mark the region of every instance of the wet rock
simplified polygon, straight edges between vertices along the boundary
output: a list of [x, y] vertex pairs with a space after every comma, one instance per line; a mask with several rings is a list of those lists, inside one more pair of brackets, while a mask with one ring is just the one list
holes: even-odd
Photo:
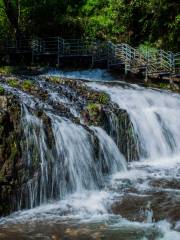
[[0, 108], [3, 109], [7, 109], [7, 96], [0, 96]]
[[83, 120], [85, 125], [90, 125], [101, 126], [114, 140], [117, 144], [120, 150], [124, 155], [128, 161], [137, 160], [139, 159], [139, 145], [137, 137], [135, 136], [132, 124], [126, 111], [118, 108], [118, 106], [110, 101], [110, 97], [106, 93], [93, 90], [81, 81], [77, 81], [72, 79], [68, 79], [57, 77], [45, 77], [46, 81], [55, 83], [59, 87], [60, 85], [59, 92], [61, 94], [63, 94], [81, 110], [81, 117]]
[[0, 215], [7, 214], [10, 210], [10, 204], [12, 193], [19, 183], [20, 178], [19, 171], [22, 167], [21, 158], [20, 142], [19, 141], [21, 133], [20, 126], [19, 127], [20, 119], [20, 107], [17, 103], [15, 98], [11, 96], [6, 96], [5, 100], [5, 104], [2, 104], [0, 110]]
[[161, 178], [163, 179], [154, 179], [150, 180], [149, 184], [154, 187], [159, 188], [160, 188], [163, 189], [161, 188], [175, 189], [175, 190], [180, 188], [180, 183], [179, 179], [165, 179]]
[[125, 110], [120, 109], [114, 104], [108, 106], [108, 108], [103, 109], [104, 114], [103, 115], [103, 127], [109, 135], [113, 138], [120, 150], [122, 154], [126, 157], [127, 161], [130, 161], [139, 160], [139, 143], [137, 138], [134, 132], [133, 126], [128, 114]]
[[150, 204], [149, 212], [152, 211], [153, 216], [152, 220], [156, 222], [161, 221], [159, 220], [167, 219], [171, 222], [174, 223], [178, 221], [179, 221], [180, 211], [180, 200], [179, 195], [178, 193], [164, 192], [163, 191], [157, 192], [154, 191], [150, 192], [146, 195], [130, 194], [126, 194], [118, 201], [117, 202], [113, 204], [112, 209], [113, 213], [118, 214], [120, 214], [123, 218], [127, 218], [128, 220], [133, 221], [147, 222], [147, 207], [150, 202]]

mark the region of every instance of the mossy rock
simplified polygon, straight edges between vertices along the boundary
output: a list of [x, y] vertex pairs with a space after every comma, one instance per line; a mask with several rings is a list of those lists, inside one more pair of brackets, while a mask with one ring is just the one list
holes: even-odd
[[7, 83], [12, 87], [16, 87], [15, 88], [20, 86], [19, 80], [17, 79], [8, 79]]
[[65, 80], [59, 77], [55, 76], [50, 76], [52, 77], [48, 77], [47, 80], [52, 82], [61, 84], [65, 84]]
[[100, 104], [109, 104], [107, 103], [111, 100], [110, 99], [109, 95], [105, 93], [101, 93], [98, 98]]
[[102, 106], [99, 104], [93, 103], [89, 103], [84, 112], [83, 113], [84, 119], [85, 117], [85, 122], [89, 125], [100, 125], [101, 120], [102, 116]]
[[4, 95], [5, 90], [4, 89], [4, 88], [0, 86], [0, 94], [1, 96]]
[[22, 85], [22, 89], [25, 91], [31, 91], [34, 87], [34, 85], [32, 81], [30, 80], [27, 80], [23, 81]]
[[93, 103], [89, 103], [87, 107], [87, 111], [88, 110], [90, 114], [95, 115], [98, 113], [99, 113], [100, 109], [101, 111], [101, 106], [99, 104]]

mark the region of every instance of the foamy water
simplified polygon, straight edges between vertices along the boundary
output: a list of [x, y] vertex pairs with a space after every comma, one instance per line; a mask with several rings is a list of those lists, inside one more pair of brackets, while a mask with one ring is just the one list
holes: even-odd
[[[50, 200], [38, 207], [32, 209], [17, 212], [8, 217], [0, 219], [0, 225], [5, 231], [3, 240], [10, 239], [8, 234], [12, 231], [18, 240], [25, 234], [26, 239], [38, 239], [38, 235], [43, 239], [52, 239], [53, 233], [58, 232], [61, 227], [65, 225], [65, 229], [61, 237], [65, 236], [71, 239], [80, 239], [82, 234], [86, 234], [87, 239], [96, 239], [95, 237], [102, 236], [107, 239], [165, 240], [180, 240], [180, 232], [179, 221], [171, 222], [167, 219], [157, 221], [152, 214], [157, 214], [151, 211], [151, 202], [157, 196], [152, 194], [157, 192], [169, 194], [168, 197], [173, 193], [174, 199], [179, 196], [180, 186], [179, 182], [180, 176], [180, 95], [167, 92], [143, 88], [136, 85], [125, 84], [114, 86], [102, 82], [107, 81], [111, 82], [115, 78], [105, 71], [101, 70], [88, 71], [56, 72], [52, 72], [47, 74], [63, 77], [83, 79], [89, 80], [88, 86], [94, 89], [108, 93], [112, 101], [118, 104], [119, 108], [127, 110], [140, 143], [140, 161], [129, 163], [127, 172], [124, 158], [113, 141], [102, 129], [94, 127], [90, 128], [99, 139], [102, 155], [104, 155], [101, 165], [105, 162], [109, 169], [109, 175], [103, 179], [98, 167], [92, 163], [92, 151], [87, 132], [81, 127], [65, 121], [57, 116], [49, 115], [52, 121], [53, 133], [56, 138], [56, 149], [59, 156], [63, 153], [65, 156], [66, 167], [71, 173], [71, 184], [76, 191], [73, 193], [68, 193], [61, 200], [57, 201]], [[129, 200], [138, 197], [140, 200], [148, 198], [147, 217], [141, 222], [135, 219], [131, 221], [112, 211], [112, 205], [116, 202], [122, 202], [127, 195]], [[67, 100], [60, 97], [56, 91], [50, 91], [50, 97], [55, 101], [62, 102]], [[104, 184], [103, 189], [98, 189], [96, 182], [96, 176], [93, 176], [91, 168], [96, 169], [95, 173]], [[58, 171], [58, 164], [54, 169], [54, 178], [57, 184], [62, 178]], [[75, 235], [69, 235], [70, 230], [76, 228]], [[38, 229], [34, 227], [34, 224], [40, 226]], [[62, 150], [62, 142], [66, 145]], [[27, 225], [29, 233], [26, 235]], [[90, 186], [88, 191], [85, 186]], [[142, 214], [140, 208], [138, 214]], [[166, 181], [168, 185], [163, 185]]]

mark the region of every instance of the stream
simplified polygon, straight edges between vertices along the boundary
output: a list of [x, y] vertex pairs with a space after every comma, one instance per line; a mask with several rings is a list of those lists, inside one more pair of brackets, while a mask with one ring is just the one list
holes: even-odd
[[[138, 160], [128, 159], [120, 152], [117, 142], [100, 127], [95, 126], [85, 127], [81, 124], [76, 124], [69, 119], [56, 113], [50, 103], [44, 102], [31, 95], [3, 84], [4, 88], [21, 99], [21, 123], [23, 127], [25, 141], [24, 152], [24, 159], [30, 167], [34, 162], [32, 155], [36, 155], [41, 163], [40, 178], [36, 182], [36, 178], [30, 179], [25, 189], [27, 197], [26, 201], [19, 198], [18, 206], [19, 210], [6, 217], [0, 218], [0, 239], [5, 240], [57, 240], [90, 239], [131, 240], [180, 240], [180, 95], [169, 91], [147, 88], [135, 84], [131, 84], [120, 81], [113, 75], [103, 70], [98, 70], [72, 71], [55, 71], [47, 72], [44, 76], [54, 76], [70, 78], [76, 81], [84, 81], [87, 86], [94, 90], [107, 93], [114, 104], [127, 112], [133, 127], [134, 135], [137, 141]], [[37, 83], [48, 92], [50, 99], [54, 102], [66, 104], [71, 114], [75, 117], [80, 117], [80, 108], [60, 93], [52, 83], [47, 84], [42, 80]], [[41, 108], [51, 123], [51, 132], [55, 140], [53, 148], [49, 147], [42, 121], [33, 111]], [[119, 127], [114, 117], [111, 122], [111, 130], [116, 133]], [[99, 154], [98, 159], [95, 153], [97, 141]], [[25, 205], [25, 210], [20, 208]]]

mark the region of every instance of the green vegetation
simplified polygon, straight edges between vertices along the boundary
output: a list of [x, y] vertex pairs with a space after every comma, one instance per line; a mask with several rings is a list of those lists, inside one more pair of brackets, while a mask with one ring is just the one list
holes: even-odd
[[0, 73], [3, 74], [10, 74], [14, 72], [14, 68], [10, 66], [2, 66], [4, 67], [0, 67]]
[[179, 29], [180, 21], [180, 5], [177, 0], [146, 0], [148, 1], [140, 0], [70, 0], [66, 1], [64, 0], [26, 0], [22, 1], [16, 0], [0, 0], [0, 41], [4, 41], [9, 38], [12, 39], [17, 39], [21, 37], [27, 38], [31, 37], [61, 36], [65, 38], [94, 38], [110, 40], [117, 42], [125, 41], [135, 46], [139, 46], [141, 44], [155, 48], [162, 48], [172, 50], [178, 50], [180, 39]]
[[61, 78], [57, 76], [52, 76], [48, 78], [47, 77], [47, 81], [50, 81], [56, 83], [64, 84], [64, 80]]
[[159, 87], [163, 89], [167, 89], [170, 88], [170, 87], [169, 83], [159, 83]]
[[98, 126], [98, 124], [101, 120], [101, 105], [99, 104], [93, 103], [89, 103], [86, 109], [87, 109], [88, 119], [88, 124], [91, 125], [91, 124], [95, 125], [97, 124]]
[[20, 66], [1, 66], [0, 69], [0, 74], [7, 75], [16, 74], [20, 72], [21, 71], [25, 70], [26, 69]]
[[4, 95], [4, 91], [5, 92], [3, 87], [0, 86], [0, 95]]
[[26, 80], [24, 81], [23, 81], [22, 85], [22, 89], [26, 91], [30, 91], [34, 86], [33, 82], [30, 80]]
[[98, 111], [99, 113], [99, 105], [98, 105], [94, 103], [89, 103], [87, 107], [87, 111], [88, 109], [89, 113], [96, 114]]
[[10, 79], [7, 81], [8, 83], [11, 87], [16, 87], [14, 88], [19, 87], [19, 81], [16, 79]]
[[140, 44], [139, 46], [139, 50], [142, 54], [146, 56], [148, 52], [148, 55], [150, 52], [151, 55], [155, 55], [157, 52], [158, 51], [157, 48], [153, 47], [152, 45], [147, 42], [143, 43], [145, 44]]
[[108, 103], [110, 99], [108, 94], [104, 93], [101, 93], [99, 96], [99, 103], [102, 104], [107, 104]]

